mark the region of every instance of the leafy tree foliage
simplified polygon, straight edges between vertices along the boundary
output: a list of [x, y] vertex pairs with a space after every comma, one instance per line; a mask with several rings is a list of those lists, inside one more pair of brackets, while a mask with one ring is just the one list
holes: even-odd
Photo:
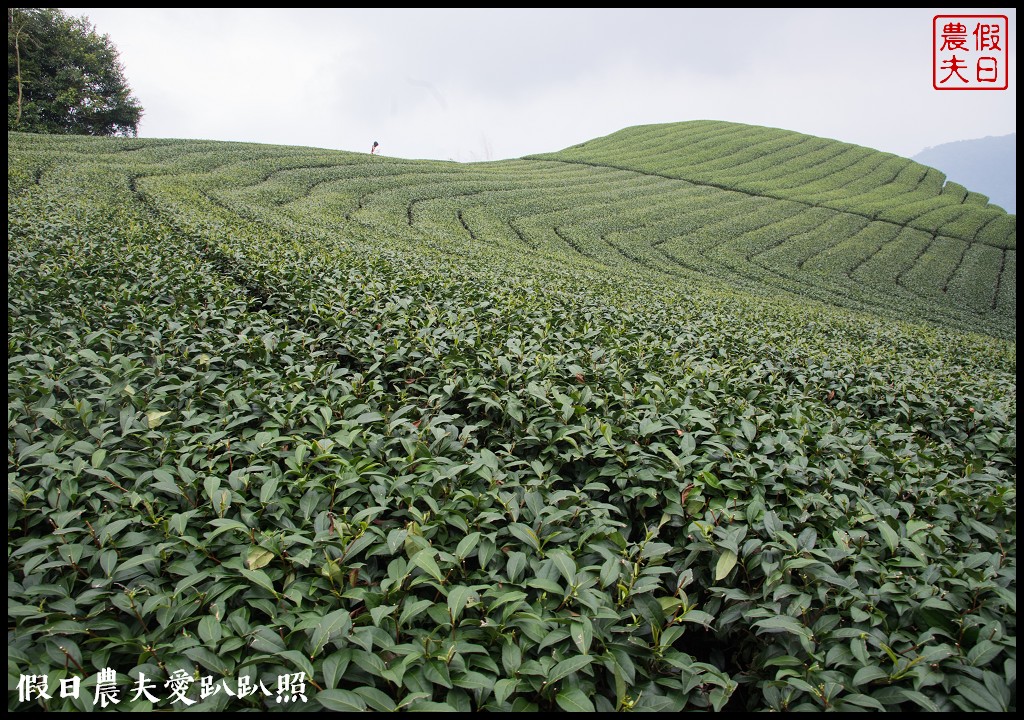
[[69, 17], [57, 8], [8, 8], [9, 50], [8, 75], [8, 130], [45, 133], [114, 136], [135, 136], [143, 111], [138, 99], [131, 94], [117, 50], [107, 35], [100, 35], [87, 18]]

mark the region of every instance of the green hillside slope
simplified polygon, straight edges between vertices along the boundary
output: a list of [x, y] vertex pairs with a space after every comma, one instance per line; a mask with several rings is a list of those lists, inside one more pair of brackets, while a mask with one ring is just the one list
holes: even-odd
[[[844, 145], [774, 131], [718, 125], [718, 134], [762, 142], [804, 170], [748, 172], [753, 154], [724, 165], [704, 143], [686, 142], [657, 169], [613, 136], [541, 158], [466, 165], [290, 147], [195, 141], [8, 135], [8, 481], [9, 709], [91, 710], [99, 670], [114, 670], [123, 710], [174, 710], [165, 682], [194, 680], [188, 696], [210, 710], [364, 710], [491, 711], [738, 710], [1015, 711], [1016, 466], [1015, 215], [975, 222], [972, 203], [886, 156], [857, 151], [857, 170], [815, 176], [818, 153], [842, 156]], [[888, 203], [858, 179], [893, 174], [907, 190]], [[60, 679], [82, 678], [79, 697], [62, 697]], [[156, 685], [156, 703], [134, 692], [143, 677]], [[268, 692], [238, 696], [243, 676]], [[679, 137], [714, 127], [677, 125]], [[699, 160], [708, 175], [682, 177]]]
[[[369, 225], [386, 232], [476, 247], [486, 253], [537, 254], [594, 269], [601, 277], [621, 274], [657, 277], [671, 287], [673, 279], [709, 280], [762, 293], [785, 292], [843, 307], [1010, 337], [1015, 337], [1015, 218], [944, 179], [940, 173], [903, 158], [859, 147], [779, 130], [716, 122], [693, 122], [631, 129], [538, 159], [465, 165], [283, 149], [239, 151], [240, 163], [221, 155], [218, 167], [203, 165], [197, 145], [164, 146], [182, 154], [172, 167], [197, 162], [204, 172], [188, 175], [188, 185], [204, 192], [203, 203], [215, 202], [244, 217], [258, 217], [265, 226], [292, 234], [295, 222], [311, 229]], [[158, 195], [183, 183], [178, 177], [161, 171], [160, 178], [140, 182], [140, 189]], [[149, 151], [135, 153], [135, 162], [148, 162]]]
[[742, 194], [742, 199], [729, 206], [730, 196], [710, 192], [704, 202], [681, 200], [673, 218], [677, 225], [662, 224], [647, 232], [648, 241], [673, 261], [732, 277], [740, 276], [848, 306], [898, 307], [902, 314], [949, 319], [1002, 334], [1015, 335], [1015, 216], [987, 203], [987, 198], [946, 180], [940, 172], [901, 157], [861, 147], [782, 130], [720, 122], [703, 121], [632, 128], [537, 158], [601, 169], [615, 168], [650, 177], [679, 180], [680, 194], [693, 186]]

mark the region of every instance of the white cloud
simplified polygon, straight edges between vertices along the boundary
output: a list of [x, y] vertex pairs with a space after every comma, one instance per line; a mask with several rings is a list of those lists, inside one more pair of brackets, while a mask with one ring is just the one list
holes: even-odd
[[[85, 15], [118, 46], [131, 85], [146, 111], [139, 131], [143, 137], [189, 137], [325, 147], [365, 152], [376, 139], [385, 154], [406, 157], [469, 160], [499, 159], [555, 150], [632, 125], [699, 119], [715, 119], [779, 127], [860, 144], [909, 156], [925, 147], [949, 141], [1015, 132], [1015, 42], [1011, 42], [1009, 91], [942, 92], [931, 89], [931, 18], [942, 10], [886, 9], [577, 10], [103, 9], [65, 9], [71, 15]], [[1015, 9], [973, 10], [1010, 16], [1010, 35], [1015, 34]]]

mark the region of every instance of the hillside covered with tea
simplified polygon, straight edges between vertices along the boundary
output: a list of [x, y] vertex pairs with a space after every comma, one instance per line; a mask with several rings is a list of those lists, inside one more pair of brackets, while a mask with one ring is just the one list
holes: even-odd
[[[557, 152], [509, 161], [468, 164], [408, 160], [309, 148], [201, 141], [8, 135], [8, 481], [9, 707], [17, 710], [20, 675], [45, 676], [53, 698], [32, 701], [52, 710], [91, 707], [96, 672], [115, 669], [124, 709], [167, 709], [167, 678], [191, 677], [189, 697], [200, 701], [202, 677], [233, 688], [243, 675], [273, 691], [282, 676], [303, 673], [306, 708], [342, 710], [768, 710], [1005, 711], [1015, 709], [1016, 472], [1015, 217], [922, 164], [865, 148], [770, 128], [706, 121], [632, 128]], [[221, 692], [202, 697], [202, 710], [281, 709], [272, 693], [240, 698]], [[161, 703], [131, 698], [140, 674], [158, 685]], [[60, 679], [82, 677], [82, 698], [60, 698]]]

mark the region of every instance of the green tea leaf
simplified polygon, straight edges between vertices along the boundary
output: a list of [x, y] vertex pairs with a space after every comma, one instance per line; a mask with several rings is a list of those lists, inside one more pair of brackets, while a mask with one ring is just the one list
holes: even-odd
[[588, 712], [592, 713], [596, 711], [595, 707], [589, 697], [583, 691], [578, 688], [567, 688], [558, 693], [556, 697], [556, 701], [560, 708], [568, 712]]
[[890, 551], [894, 553], [899, 545], [900, 538], [898, 533], [894, 530], [883, 520], [877, 520], [876, 526], [883, 538]]
[[728, 576], [737, 563], [737, 555], [731, 550], [723, 550], [716, 565], [715, 578], [716, 582], [721, 580]]
[[147, 424], [150, 429], [154, 429], [158, 427], [163, 423], [166, 416], [170, 415], [172, 411], [148, 411], [146, 415], [147, 419]]
[[471, 588], [459, 585], [450, 588], [448, 593], [447, 604], [453, 620], [457, 620], [469, 601], [475, 594]]
[[340, 689], [327, 689], [319, 692], [315, 698], [324, 708], [335, 711], [344, 712], [363, 712], [368, 708], [362, 697], [351, 691]]
[[571, 674], [579, 671], [591, 664], [593, 660], [593, 656], [573, 656], [557, 663], [553, 666], [546, 679], [549, 684], [553, 684], [565, 677]]
[[809, 638], [811, 634], [810, 630], [796, 619], [788, 616], [777, 616], [753, 622], [753, 625], [758, 628], [767, 632], [774, 633], [782, 632], [794, 634]]
[[551, 559], [569, 586], [574, 585], [576, 576], [576, 563], [568, 554], [561, 550], [553, 550], [547, 555]]
[[516, 690], [519, 684], [519, 680], [515, 678], [504, 678], [497, 681], [494, 686], [494, 691], [495, 699], [498, 704], [503, 704]]
[[433, 549], [426, 548], [416, 553], [410, 558], [410, 562], [422, 569], [437, 580], [443, 582], [443, 576], [435, 559], [436, 553]]
[[275, 558], [274, 553], [260, 546], [251, 546], [247, 552], [246, 561], [246, 566], [251, 570], [256, 570], [269, 564]]
[[310, 638], [311, 644], [310, 657], [315, 658], [322, 650], [330, 639], [334, 636], [345, 633], [351, 626], [351, 618], [348, 610], [340, 609], [323, 616], [313, 627]]
[[251, 570], [243, 568], [240, 573], [251, 582], [267, 590], [276, 596], [277, 593], [269, 576], [263, 570]]

